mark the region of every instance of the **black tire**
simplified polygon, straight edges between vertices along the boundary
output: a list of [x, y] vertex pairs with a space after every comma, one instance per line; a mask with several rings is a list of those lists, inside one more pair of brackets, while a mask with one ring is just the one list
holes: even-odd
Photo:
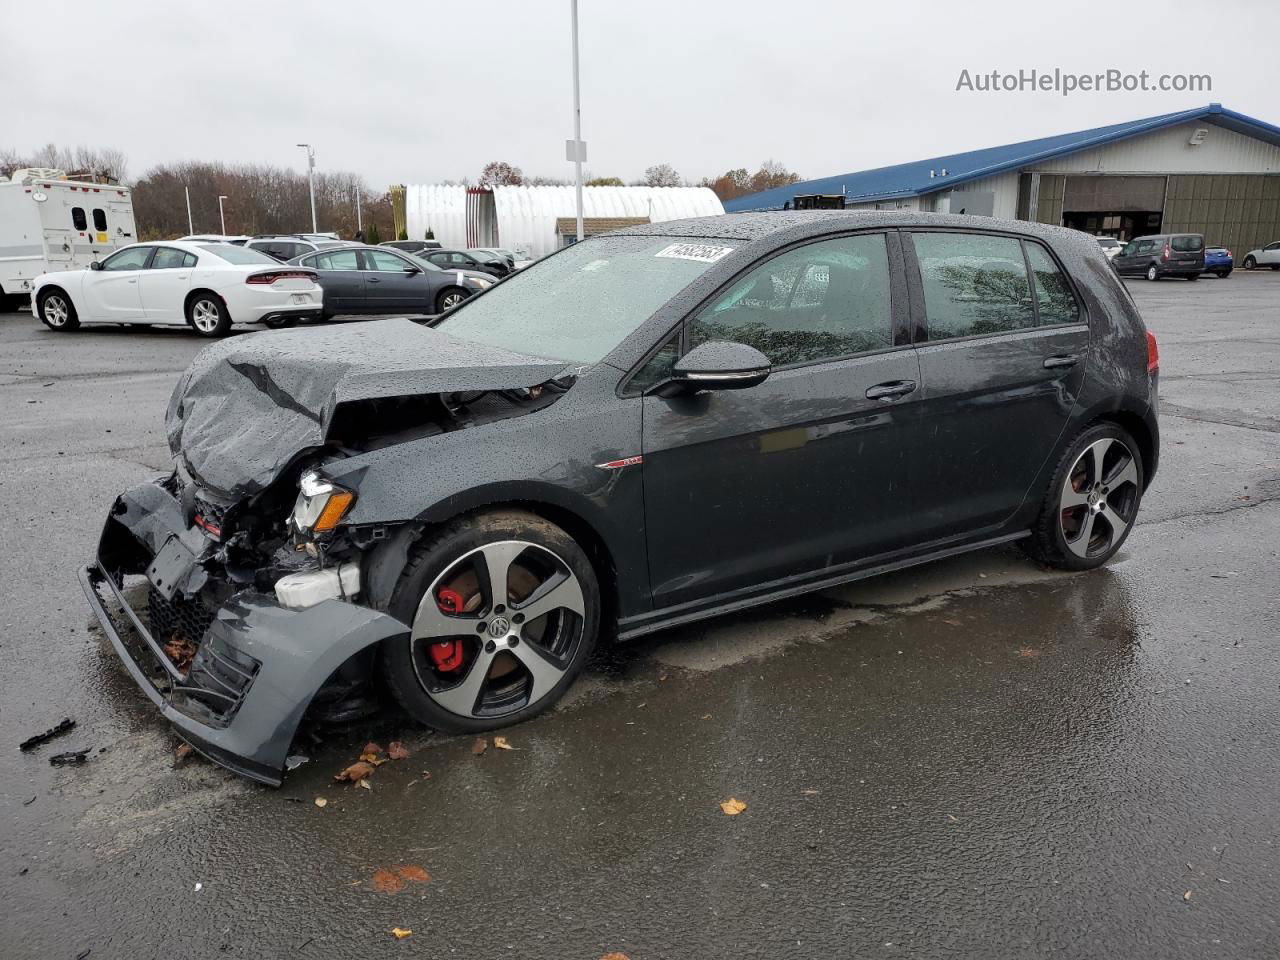
[[1196, 281], [1200, 278], [1198, 274], [1193, 274], [1191, 275], [1187, 275], [1186, 279], [1190, 281]]
[[1232, 270], [1229, 269], [1225, 270], [1221, 270], [1217, 272], [1218, 279], [1227, 279], [1232, 274]]
[[1256, 259], [1250, 255], [1245, 257], [1243, 264], [1244, 270], [1251, 271], [1256, 268], [1257, 264]]
[[0, 293], [0, 314], [18, 312], [23, 304], [28, 298], [23, 295], [10, 294]]
[[[1130, 434], [1117, 424], [1103, 421], [1086, 428], [1072, 442], [1060, 457], [1044, 495], [1039, 515], [1029, 537], [1019, 542], [1026, 552], [1040, 562], [1055, 568], [1075, 571], [1093, 569], [1106, 563], [1120, 548], [1133, 528], [1141, 502], [1145, 475], [1140, 449]], [[1095, 509], [1093, 498], [1095, 494], [1086, 475], [1087, 493], [1079, 487], [1076, 478], [1089, 472], [1087, 465], [1081, 472], [1081, 463], [1086, 453], [1105, 440], [1119, 442], [1132, 461], [1132, 475], [1122, 457], [1110, 461], [1114, 447], [1107, 448], [1100, 484], [1106, 492], [1097, 497], [1104, 506]], [[1109, 541], [1092, 550], [1092, 538], [1081, 545], [1080, 539], [1086, 532], [1100, 529], [1096, 517], [1089, 528], [1082, 527], [1080, 510], [1087, 519], [1090, 513], [1100, 514], [1112, 532]], [[1074, 497], [1086, 496], [1089, 502], [1073, 507], [1064, 507], [1066, 487], [1071, 478]], [[1069, 543], [1067, 530], [1070, 526], [1079, 534]], [[1105, 484], [1108, 475], [1112, 475], [1111, 488]], [[1132, 477], [1121, 482], [1119, 474]], [[1117, 527], [1122, 521], [1125, 527], [1117, 533]]]
[[224, 336], [231, 330], [232, 320], [225, 303], [218, 295], [210, 291], [199, 291], [189, 297], [186, 308], [186, 316], [188, 323], [197, 334], [209, 338], [216, 338]]
[[436, 313], [442, 313], [457, 306], [470, 296], [469, 292], [459, 287], [450, 287], [441, 291], [436, 300]]
[[[534, 514], [514, 509], [490, 511], [458, 518], [413, 546], [391, 599], [388, 612], [412, 626], [418, 619], [420, 605], [429, 590], [438, 597], [471, 575], [466, 611], [474, 598], [475, 610], [455, 617], [438, 613], [435, 605], [424, 608], [432, 619], [459, 623], [457, 639], [462, 646], [464, 663], [454, 671], [461, 679], [450, 684], [451, 674], [441, 673], [429, 656], [430, 639], [389, 642], [380, 650], [381, 673], [393, 697], [409, 716], [430, 728], [453, 733], [479, 733], [528, 720], [550, 707], [566, 692], [595, 648], [600, 624], [600, 595], [597, 577], [587, 554], [563, 529]], [[483, 548], [520, 540], [528, 545], [511, 564], [512, 574], [503, 606], [490, 597], [471, 564]], [[582, 614], [559, 609], [516, 626], [522, 621], [521, 604], [530, 603], [546, 585], [563, 585], [573, 576], [580, 591]], [[443, 697], [468, 685], [483, 650], [487, 666], [476, 707], [465, 714], [446, 708], [427, 691], [427, 684], [436, 685], [435, 695]], [[558, 658], [542, 693], [526, 665], [525, 656], [544, 666], [552, 660], [537, 657], [544, 639], [554, 645]], [[545, 582], [539, 581], [522, 602], [510, 597], [517, 573], [534, 578], [521, 567], [545, 564], [551, 571]], [[522, 649], [506, 638], [506, 648], [494, 651], [494, 637], [525, 629]], [[502, 676], [492, 672], [500, 662], [513, 671]], [[486, 628], [499, 626], [497, 635]], [[533, 638], [540, 627], [542, 640]]]
[[1280, 271], [1280, 265], [1271, 265], [1270, 268], [1274, 271]]
[[62, 289], [57, 287], [40, 292], [37, 304], [37, 312], [42, 322], [53, 331], [60, 332], [71, 332], [79, 329], [80, 325], [78, 315], [70, 298]]
[[1154, 264], [1150, 264], [1145, 272], [1145, 276], [1148, 281], [1155, 281], [1161, 278], [1158, 269]]

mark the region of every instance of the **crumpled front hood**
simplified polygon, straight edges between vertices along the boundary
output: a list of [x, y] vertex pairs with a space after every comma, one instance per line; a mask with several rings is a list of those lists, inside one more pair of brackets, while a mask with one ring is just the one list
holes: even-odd
[[375, 322], [246, 335], [224, 340], [201, 351], [176, 385], [165, 420], [170, 450], [200, 487], [230, 501], [261, 491], [300, 455], [324, 445], [336, 411], [345, 403], [371, 399], [534, 387], [564, 372], [566, 364], [454, 339], [442, 332], [404, 319], [390, 319]]

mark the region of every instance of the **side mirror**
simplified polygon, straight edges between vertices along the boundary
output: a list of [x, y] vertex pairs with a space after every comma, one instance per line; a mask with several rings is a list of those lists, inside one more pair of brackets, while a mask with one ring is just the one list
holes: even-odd
[[95, 271], [101, 271], [103, 268], [102, 262], [95, 260], [90, 263], [89, 269]]
[[655, 391], [664, 396], [707, 390], [729, 390], [750, 388], [763, 383], [771, 373], [771, 361], [757, 349], [745, 344], [725, 341], [708, 341], [696, 347], [678, 361], [673, 370], [673, 377]]
[[418, 274], [422, 272], [420, 268], [415, 266], [411, 265], [404, 267], [404, 273], [409, 276]]

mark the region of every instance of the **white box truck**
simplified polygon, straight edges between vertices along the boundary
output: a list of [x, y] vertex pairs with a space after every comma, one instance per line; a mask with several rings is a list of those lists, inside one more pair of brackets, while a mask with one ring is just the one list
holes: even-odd
[[33, 278], [47, 272], [85, 267], [120, 247], [137, 241], [130, 188], [70, 179], [60, 171], [41, 167], [17, 170], [7, 182], [0, 181], [0, 312], [12, 312], [29, 301]]

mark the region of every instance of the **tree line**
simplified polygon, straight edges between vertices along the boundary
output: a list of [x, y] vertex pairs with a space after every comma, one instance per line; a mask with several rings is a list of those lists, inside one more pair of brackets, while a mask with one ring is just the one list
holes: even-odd
[[[669, 163], [656, 164], [646, 168], [642, 177], [631, 182], [632, 186], [666, 187], [697, 186], [711, 188], [723, 202], [737, 197], [799, 182], [802, 177], [771, 158], [762, 163], [754, 173], [745, 168], [733, 168], [716, 177], [705, 177], [695, 183], [687, 180]], [[504, 161], [493, 161], [484, 166], [478, 181], [478, 185], [489, 187], [503, 185], [572, 185], [573, 180], [543, 177], [526, 177], [519, 167]], [[617, 177], [599, 177], [588, 174], [583, 178], [585, 186], [625, 186], [624, 180]]]

